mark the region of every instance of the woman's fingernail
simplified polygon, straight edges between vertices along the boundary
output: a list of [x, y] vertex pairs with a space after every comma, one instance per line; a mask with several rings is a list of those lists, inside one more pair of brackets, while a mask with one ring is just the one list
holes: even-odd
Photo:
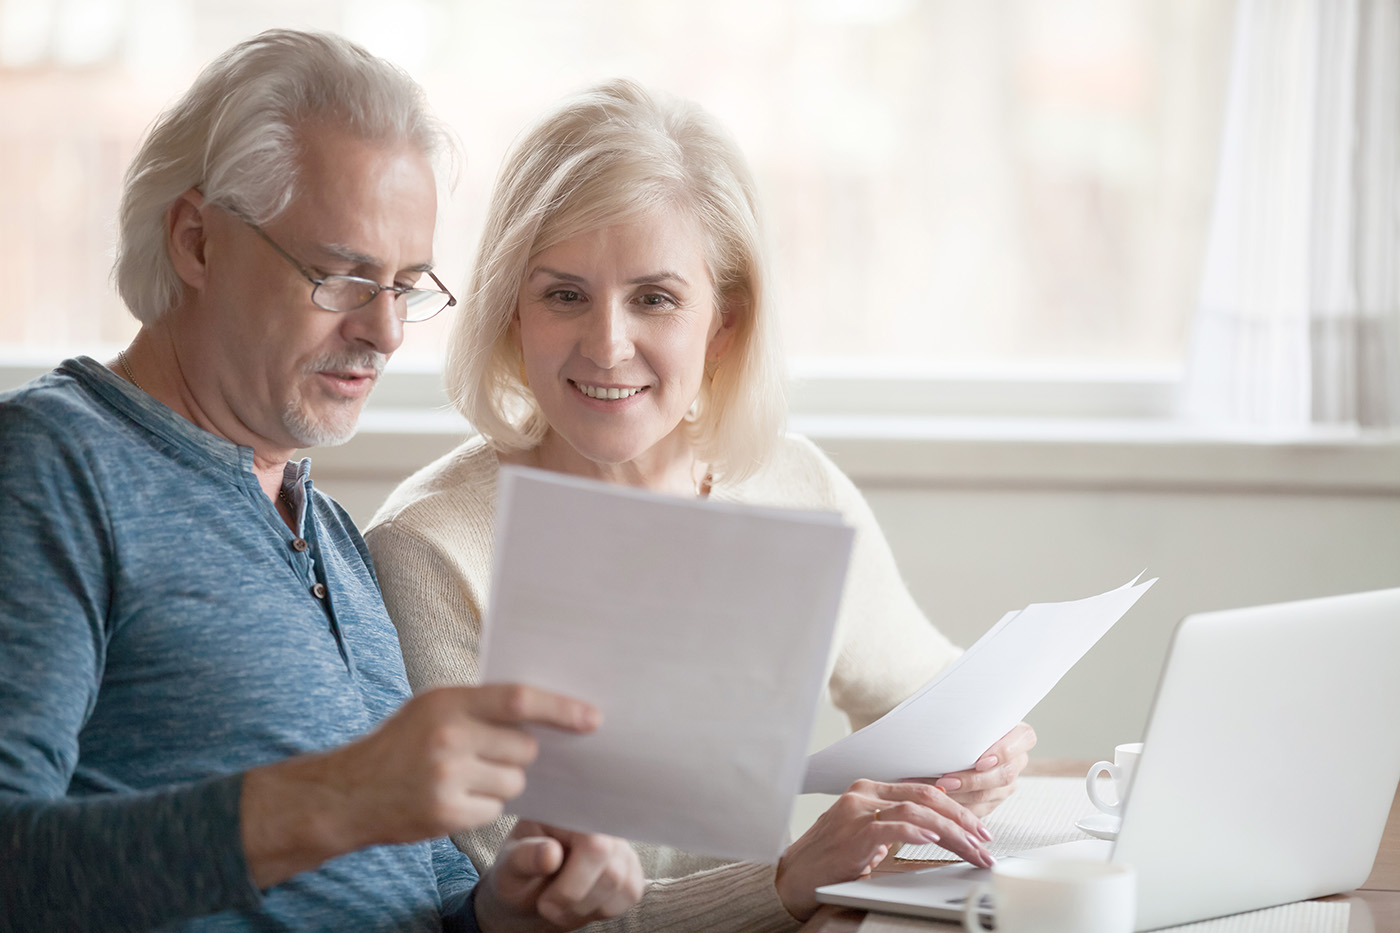
[[961, 785], [961, 780], [957, 778], [941, 778], [933, 785], [941, 790], [948, 791], [957, 790]]
[[941, 841], [941, 836], [933, 830], [923, 829], [921, 834], [926, 843], [937, 843]]
[[979, 771], [984, 771], [996, 766], [998, 759], [996, 755], [989, 755], [979, 760], [974, 768]]

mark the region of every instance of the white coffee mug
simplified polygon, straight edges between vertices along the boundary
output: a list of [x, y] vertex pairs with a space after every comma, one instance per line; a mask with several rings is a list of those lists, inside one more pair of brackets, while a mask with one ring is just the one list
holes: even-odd
[[[1086, 790], [1090, 800], [1101, 811], [1116, 816], [1121, 816], [1123, 806], [1127, 800], [1136, 766], [1143, 748], [1143, 742], [1116, 745], [1114, 762], [1102, 761], [1096, 762], [1089, 770], [1086, 776]], [[1105, 773], [1111, 778], [1114, 784], [1117, 802], [1112, 804], [1099, 796], [1097, 787], [1099, 775]]]
[[963, 926], [972, 933], [982, 933], [991, 928], [983, 926], [980, 903], [989, 894], [996, 933], [1132, 933], [1135, 924], [1136, 904], [1135, 873], [1131, 867], [1107, 861], [1072, 859], [1037, 860], [1029, 859], [1005, 859], [992, 867], [992, 882], [976, 885], [964, 907]]

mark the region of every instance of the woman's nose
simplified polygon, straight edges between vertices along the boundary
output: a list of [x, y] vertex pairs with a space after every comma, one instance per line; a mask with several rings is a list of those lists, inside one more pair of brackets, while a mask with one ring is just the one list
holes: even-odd
[[582, 354], [601, 369], [611, 369], [631, 358], [634, 353], [626, 310], [617, 302], [598, 303], [591, 313], [587, 315], [586, 328], [580, 347]]

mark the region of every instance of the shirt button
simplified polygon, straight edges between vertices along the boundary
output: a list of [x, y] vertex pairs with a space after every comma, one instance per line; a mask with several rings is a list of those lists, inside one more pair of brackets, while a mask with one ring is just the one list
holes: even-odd
[[306, 540], [302, 538], [295, 538], [290, 544], [291, 548], [298, 552], [303, 552], [307, 550], [309, 546]]
[[325, 599], [327, 594], [327, 588], [323, 583], [317, 582], [310, 589], [311, 594], [318, 599]]

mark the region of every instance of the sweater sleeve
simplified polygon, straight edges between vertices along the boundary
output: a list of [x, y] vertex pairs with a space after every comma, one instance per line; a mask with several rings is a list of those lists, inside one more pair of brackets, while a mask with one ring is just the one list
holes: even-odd
[[587, 933], [645, 933], [649, 931], [669, 931], [673, 933], [701, 933], [714, 930], [741, 931], [745, 933], [781, 933], [798, 929], [802, 925], [787, 912], [778, 896], [774, 882], [775, 866], [747, 862], [735, 862], [674, 877], [651, 880], [641, 901], [620, 917], [586, 926]]
[[[461, 522], [453, 522], [454, 538], [440, 546], [395, 518], [372, 527], [366, 533], [391, 617], [399, 631], [409, 678], [415, 692], [450, 684], [480, 682], [478, 654], [485, 601], [483, 590], [490, 566], [490, 521], [478, 516], [473, 523], [464, 515]], [[772, 866], [749, 863], [727, 863], [661, 846], [633, 843], [649, 883], [643, 899], [621, 917], [587, 927], [593, 933], [652, 930], [693, 931], [720, 929], [743, 931], [784, 931], [799, 927], [777, 897]], [[482, 873], [489, 868], [515, 824], [514, 816], [505, 816], [489, 824], [452, 837]], [[463, 537], [474, 523], [482, 534], [473, 540]]]
[[889, 545], [867, 501], [851, 481], [808, 440], [793, 439], [811, 453], [795, 482], [812, 483], [820, 501], [840, 512], [856, 531], [846, 586], [839, 611], [835, 659], [828, 685], [833, 704], [847, 715], [853, 729], [859, 729], [887, 713], [955, 659], [961, 652], [923, 614], [906, 586]]
[[0, 859], [5, 867], [0, 927], [11, 929], [142, 929], [234, 907], [257, 907], [261, 897], [248, 878], [239, 825], [240, 775], [152, 792], [70, 797], [66, 794], [79, 759], [79, 735], [97, 700], [109, 635], [107, 625], [113, 558], [107, 516], [80, 445], [16, 405], [0, 405], [0, 591]]
[[[484, 597], [475, 581], [484, 578], [448, 559], [442, 549], [397, 520], [371, 526], [365, 536], [371, 551], [389, 616], [397, 629], [409, 681], [415, 694], [441, 686], [480, 683], [479, 652]], [[475, 829], [453, 835], [452, 840], [469, 857], [480, 873], [490, 867], [514, 824], [514, 817], [505, 816]]]

